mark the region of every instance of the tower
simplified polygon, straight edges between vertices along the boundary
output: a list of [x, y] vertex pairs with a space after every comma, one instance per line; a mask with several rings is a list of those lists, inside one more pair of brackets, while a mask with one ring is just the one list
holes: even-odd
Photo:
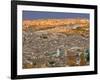
[[60, 56], [60, 49], [58, 47], [57, 52], [56, 56], [58, 56], [56, 57]]

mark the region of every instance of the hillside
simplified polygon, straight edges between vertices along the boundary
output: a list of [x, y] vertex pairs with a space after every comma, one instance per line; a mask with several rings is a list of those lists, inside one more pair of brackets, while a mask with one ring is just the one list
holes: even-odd
[[41, 29], [44, 28], [50, 28], [58, 26], [60, 27], [61, 26], [69, 26], [76, 25], [76, 24], [81, 26], [79, 27], [84, 27], [89, 25], [89, 20], [87, 19], [80, 19], [76, 18], [78, 19], [44, 19], [30, 20], [24, 20], [23, 23], [23, 27], [25, 28], [29, 27], [33, 27], [36, 28], [37, 27]]
[[58, 32], [68, 34], [80, 34], [84, 36], [86, 36], [86, 33], [90, 32], [88, 31], [89, 29], [89, 20], [85, 19], [39, 19], [37, 20], [24, 20], [23, 23], [23, 30], [27, 30], [31, 28], [32, 30], [37, 31], [42, 31], [40, 30], [44, 31], [43, 30], [47, 32], [52, 32], [50, 33], [54, 32]]

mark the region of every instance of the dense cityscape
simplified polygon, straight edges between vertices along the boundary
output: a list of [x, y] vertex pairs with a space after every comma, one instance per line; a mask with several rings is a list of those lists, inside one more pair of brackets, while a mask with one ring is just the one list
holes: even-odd
[[23, 33], [22, 31], [23, 39], [22, 37], [23, 41], [23, 68], [25, 69], [34, 68], [38, 68], [55, 67], [62, 67], [79, 66], [84, 66], [89, 65], [89, 20], [87, 19], [82, 19], [76, 18], [78, 19], [46, 19], [28, 20], [24, 20], [23, 23]]

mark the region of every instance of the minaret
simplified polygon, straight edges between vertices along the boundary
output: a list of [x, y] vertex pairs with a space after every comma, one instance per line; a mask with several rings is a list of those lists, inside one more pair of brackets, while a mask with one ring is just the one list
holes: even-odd
[[58, 56], [56, 57], [60, 56], [60, 51], [58, 47], [57, 52], [56, 56]]
[[65, 56], [67, 56], [67, 49], [65, 47]]
[[67, 49], [68, 50], [66, 46], [64, 49], [64, 53], [65, 61], [65, 65], [68, 66], [68, 60], [69, 62], [68, 58], [69, 60], [68, 55]]
[[80, 65], [80, 60], [81, 62], [80, 57], [81, 53], [78, 53], [76, 56], [76, 64], [79, 65]]
[[64, 53], [66, 57], [68, 55], [67, 50], [68, 50], [68, 46], [66, 46], [64, 50], [65, 52]]

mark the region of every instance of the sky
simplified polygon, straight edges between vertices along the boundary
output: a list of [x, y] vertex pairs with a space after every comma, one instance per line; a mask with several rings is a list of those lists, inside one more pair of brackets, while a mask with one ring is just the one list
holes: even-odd
[[23, 20], [27, 20], [38, 19], [49, 19], [47, 18], [51, 19], [55, 18], [53, 19], [57, 18], [55, 19], [69, 18], [85, 18], [89, 19], [90, 18], [89, 14], [85, 13], [72, 13], [64, 12], [66, 13], [62, 12], [50, 12], [36, 11], [23, 11]]

